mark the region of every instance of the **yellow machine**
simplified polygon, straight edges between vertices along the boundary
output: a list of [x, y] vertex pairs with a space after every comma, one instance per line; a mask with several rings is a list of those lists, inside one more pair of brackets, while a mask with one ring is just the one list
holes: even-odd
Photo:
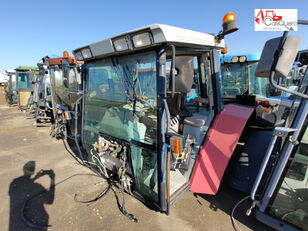
[[19, 106], [22, 108], [27, 108], [29, 99], [31, 95], [31, 91], [22, 89], [20, 89], [19, 91], [18, 89], [19, 99]]
[[0, 85], [0, 104], [5, 104], [6, 100], [5, 95], [5, 85], [3, 84], [4, 85]]

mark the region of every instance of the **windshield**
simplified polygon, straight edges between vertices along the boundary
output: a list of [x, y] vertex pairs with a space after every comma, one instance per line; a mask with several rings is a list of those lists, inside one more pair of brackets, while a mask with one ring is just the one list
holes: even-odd
[[[127, 56], [118, 58], [118, 65], [113, 66], [111, 59], [106, 59], [87, 64], [86, 67], [87, 70], [85, 108], [85, 126], [86, 130], [94, 128], [95, 132], [101, 132], [127, 140], [133, 140], [153, 144], [156, 140], [156, 135], [149, 133], [145, 134], [146, 127], [141, 121], [144, 116], [153, 118], [154, 122], [156, 119], [156, 64], [154, 52], [140, 54]], [[90, 141], [89, 145], [93, 145]]]
[[50, 76], [48, 75], [49, 76], [45, 76], [45, 86], [49, 88], [50, 88], [51, 83], [50, 82]]
[[56, 103], [56, 104], [70, 106], [77, 100], [70, 97], [70, 92], [74, 92], [78, 90], [78, 87], [76, 73], [76, 68], [74, 67], [70, 67], [68, 78], [68, 87], [66, 87], [63, 80], [64, 80], [63, 71], [61, 68], [51, 68], [50, 70], [51, 82], [53, 93], [51, 94], [55, 95], [53, 97]]
[[11, 89], [12, 90], [16, 90], [16, 75], [14, 74], [12, 74], [11, 79], [11, 84], [12, 82]]
[[226, 64], [222, 64], [221, 69], [223, 88], [223, 97], [226, 98], [235, 98], [237, 94], [238, 95], [244, 94], [248, 89], [247, 78], [247, 63], [236, 63], [228, 64], [224, 63]]
[[[136, 186], [144, 194], [157, 202], [158, 198], [157, 173], [154, 169], [157, 165], [156, 140], [157, 134], [156, 85], [156, 52], [147, 52], [119, 57], [114, 59], [108, 58], [101, 60], [88, 63], [85, 66], [86, 70], [84, 110], [83, 129], [83, 142], [89, 156], [89, 160], [92, 161], [95, 154], [91, 151], [93, 145], [98, 139], [100, 133], [129, 141], [130, 145], [131, 158]], [[150, 149], [144, 147], [151, 147]]]
[[[74, 68], [70, 68], [68, 80], [69, 82], [69, 89], [76, 89], [76, 91], [78, 87], [76, 73], [76, 69]], [[64, 84], [63, 86], [65, 87]]]
[[255, 74], [256, 68], [258, 63], [257, 61], [255, 62], [249, 62], [248, 64], [249, 82], [249, 94], [257, 95], [256, 96], [256, 98], [264, 98], [270, 96], [270, 86], [268, 78], [256, 77]]
[[228, 63], [222, 64], [221, 69], [222, 78], [223, 86], [223, 94], [224, 98], [234, 98], [238, 95], [244, 94], [248, 91], [249, 95], [254, 95], [258, 98], [264, 98], [270, 95], [270, 86], [268, 78], [261, 78], [255, 76], [255, 72], [258, 62], [254, 61], [255, 62], [237, 63]]
[[51, 89], [50, 76], [48, 75], [46, 75], [44, 79], [44, 97], [50, 95], [51, 95]]
[[20, 89], [29, 89], [30, 91], [31, 87], [30, 73], [17, 73], [17, 88]]

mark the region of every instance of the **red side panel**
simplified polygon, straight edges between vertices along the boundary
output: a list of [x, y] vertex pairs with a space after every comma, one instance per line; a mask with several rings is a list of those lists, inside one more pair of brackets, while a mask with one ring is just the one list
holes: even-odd
[[223, 111], [218, 114], [214, 120], [200, 151], [190, 183], [191, 185], [190, 190], [193, 192], [207, 194], [216, 194], [218, 190], [226, 167], [231, 157], [239, 139], [247, 121], [255, 109], [238, 105], [229, 104], [224, 107]]

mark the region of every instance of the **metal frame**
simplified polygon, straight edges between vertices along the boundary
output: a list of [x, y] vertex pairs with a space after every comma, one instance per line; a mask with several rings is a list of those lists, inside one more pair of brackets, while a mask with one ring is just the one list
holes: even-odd
[[216, 50], [212, 50], [210, 54], [211, 56], [212, 63], [211, 68], [212, 72], [211, 75], [212, 87], [214, 102], [214, 108], [215, 114], [218, 114], [223, 108], [223, 102], [221, 94], [221, 86], [220, 69], [219, 65], [220, 65], [218, 58], [218, 51]]
[[265, 192], [263, 197], [262, 200], [258, 206], [260, 211], [264, 212], [265, 211], [276, 188], [280, 178], [287, 163], [294, 147], [297, 143], [298, 138], [300, 134], [301, 128], [302, 128], [308, 113], [308, 104], [307, 100], [303, 100], [297, 113], [297, 115], [293, 123], [292, 130], [295, 132], [285, 141], [287, 142], [284, 146], [282, 151], [278, 162], [269, 183], [269, 186]]
[[165, 48], [161, 48], [159, 52], [157, 52], [157, 61], [156, 65], [158, 70], [157, 75], [157, 134], [157, 161], [158, 167], [157, 165], [158, 172], [157, 177], [158, 175], [158, 193], [159, 197], [158, 197], [160, 209], [163, 211], [168, 211], [168, 204], [166, 200], [167, 196], [167, 187], [166, 182], [163, 176], [164, 172], [166, 168], [167, 160], [167, 152], [166, 156], [162, 156], [162, 152], [164, 152], [165, 140], [165, 135], [168, 131], [165, 123], [167, 115], [165, 114], [169, 114], [168, 107], [166, 101], [166, 52]]
[[256, 213], [256, 219], [263, 222], [265, 224], [277, 230], [284, 231], [299, 231], [299, 229], [294, 227], [295, 226], [290, 225], [287, 223], [275, 218], [274, 217], [262, 212], [257, 210]]
[[[267, 213], [268, 207], [272, 202], [275, 196], [278, 192], [278, 186], [280, 185], [281, 179], [286, 173], [286, 167], [288, 163], [290, 158], [294, 153], [294, 149], [298, 144], [298, 139], [300, 138], [302, 129], [306, 120], [308, 113], [308, 101], [304, 98], [302, 98], [299, 108], [295, 117], [292, 125], [290, 128], [284, 127], [279, 127], [275, 129], [271, 142], [266, 154], [260, 170], [257, 177], [253, 188], [251, 192], [251, 197], [253, 202], [253, 206], [257, 205], [258, 208], [257, 213], [257, 219], [272, 227], [276, 229], [289, 231], [298, 230], [298, 229], [291, 225], [268, 214]], [[265, 169], [267, 165], [269, 159], [272, 154], [272, 151], [278, 137], [285, 137], [285, 143], [280, 153], [281, 153], [268, 183], [268, 187], [266, 189], [263, 193], [260, 201], [256, 200], [255, 196], [257, 191]], [[307, 89], [304, 90], [307, 92]]]

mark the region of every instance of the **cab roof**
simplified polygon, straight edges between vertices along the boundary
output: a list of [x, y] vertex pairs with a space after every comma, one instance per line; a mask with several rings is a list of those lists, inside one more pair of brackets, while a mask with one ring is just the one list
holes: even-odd
[[38, 70], [38, 67], [34, 66], [18, 66], [18, 67], [14, 69], [17, 71], [27, 71], [34, 70]]
[[4, 71], [8, 74], [13, 74], [17, 72], [13, 69], [8, 69]]
[[[76, 53], [80, 54], [83, 49], [89, 48], [91, 52], [91, 57], [83, 58], [83, 60], [92, 59], [92, 58], [109, 56], [114, 54], [121, 53], [128, 53], [148, 48], [148, 47], [160, 45], [165, 43], [168, 44], [174, 44], [174, 45], [198, 48], [213, 48], [220, 49], [224, 48], [224, 40], [217, 41], [215, 38], [215, 35], [206, 33], [199, 32], [182, 28], [161, 24], [153, 24], [147, 26], [129, 31], [116, 36], [99, 41], [88, 45], [83, 47], [78, 48], [73, 51], [74, 54], [77, 58]], [[151, 35], [153, 40], [151, 46], [141, 47], [137, 48], [132, 45], [130, 48], [124, 51], [116, 51], [114, 45], [114, 40], [122, 38], [128, 39], [130, 44], [134, 44], [132, 42], [132, 36], [144, 33], [148, 31]]]
[[233, 57], [238, 57], [245, 56], [246, 58], [246, 62], [259, 61], [261, 54], [260, 52], [253, 52], [249, 53], [243, 53], [233, 54], [227, 55], [223, 57], [221, 57], [221, 63], [232, 63], [232, 61], [231, 61]]

